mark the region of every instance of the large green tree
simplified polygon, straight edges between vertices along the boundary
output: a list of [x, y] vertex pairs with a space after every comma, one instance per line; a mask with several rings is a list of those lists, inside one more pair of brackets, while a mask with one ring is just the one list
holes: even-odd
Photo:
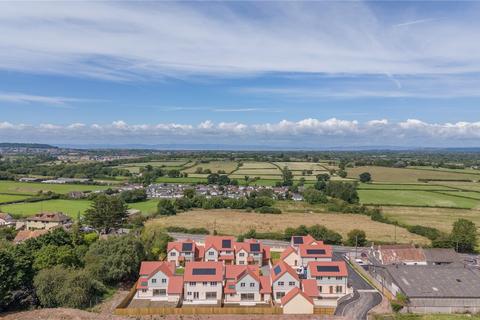
[[165, 215], [167, 216], [176, 214], [176, 209], [174, 204], [172, 200], [168, 199], [160, 199], [157, 205], [157, 213], [160, 215]]
[[94, 198], [91, 208], [87, 209], [85, 213], [85, 223], [99, 230], [102, 230], [108, 233], [113, 229], [119, 228], [123, 223], [127, 217], [127, 211], [128, 207], [120, 197], [116, 196], [109, 196], [102, 194]]
[[91, 245], [85, 256], [85, 267], [93, 276], [107, 284], [112, 285], [121, 282], [128, 282], [133, 280], [137, 277], [140, 264], [145, 257], [145, 252], [144, 247], [141, 241], [133, 236], [129, 235], [127, 236], [120, 236], [110, 237], [105, 240], [99, 240]]
[[477, 243], [477, 234], [476, 225], [472, 221], [465, 219], [459, 219], [454, 222], [451, 234], [451, 240], [456, 247], [458, 252], [473, 252]]
[[365, 231], [358, 229], [352, 229], [347, 235], [346, 245], [353, 246], [365, 246], [367, 242], [366, 235]]

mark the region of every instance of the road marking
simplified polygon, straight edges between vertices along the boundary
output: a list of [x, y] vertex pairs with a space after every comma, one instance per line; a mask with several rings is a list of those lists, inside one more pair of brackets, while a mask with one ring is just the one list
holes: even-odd
[[375, 289], [360, 289], [356, 291], [361, 292], [371, 292], [376, 293], [379, 291]]

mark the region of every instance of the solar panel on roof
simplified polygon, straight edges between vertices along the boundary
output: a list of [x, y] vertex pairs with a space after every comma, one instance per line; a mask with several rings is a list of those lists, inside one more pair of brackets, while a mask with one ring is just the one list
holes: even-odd
[[194, 268], [192, 271], [192, 275], [215, 275], [216, 273], [216, 269], [214, 268]]
[[256, 243], [252, 243], [251, 245], [250, 243], [250, 249], [252, 252], [256, 252], [260, 251], [260, 244]]
[[306, 252], [308, 254], [316, 255], [315, 254], [321, 255], [325, 254], [325, 250], [323, 249], [307, 249]]
[[192, 251], [192, 243], [183, 243], [182, 246], [182, 251]]
[[231, 248], [231, 240], [222, 240], [222, 248]]
[[297, 237], [293, 237], [293, 240], [294, 244], [303, 244], [303, 237], [295, 236]]
[[275, 276], [276, 275], [278, 275], [281, 271], [281, 267], [280, 266], [276, 266], [274, 269]]
[[317, 266], [317, 271], [320, 272], [339, 272], [339, 267], [337, 266]]

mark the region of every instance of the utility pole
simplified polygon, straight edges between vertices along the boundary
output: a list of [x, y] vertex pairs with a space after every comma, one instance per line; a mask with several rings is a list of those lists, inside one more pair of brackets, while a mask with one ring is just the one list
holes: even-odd
[[357, 254], [358, 240], [358, 233], [355, 237], [355, 259], [357, 259]]
[[395, 223], [394, 228], [394, 243], [396, 244], [397, 229], [397, 225]]

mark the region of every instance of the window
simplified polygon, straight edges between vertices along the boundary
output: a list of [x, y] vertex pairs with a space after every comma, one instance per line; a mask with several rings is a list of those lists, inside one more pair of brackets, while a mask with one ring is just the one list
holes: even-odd
[[278, 284], [278, 286], [284, 286], [284, 282], [283, 281], [279, 281]]
[[245, 253], [241, 252], [240, 254], [239, 252], [239, 257], [244, 257], [245, 255]]
[[203, 282], [202, 284], [203, 286], [207, 286], [208, 284], [208, 282]]
[[167, 281], [166, 277], [165, 279], [164, 277], [162, 280], [162, 283], [166, 283]]
[[190, 296], [192, 295], [192, 292], [187, 292], [187, 295]]
[[244, 261], [239, 261], [240, 266], [241, 265], [244, 265]]
[[153, 291], [153, 295], [156, 296], [165, 296], [166, 294], [166, 290], [164, 289], [154, 289]]
[[210, 285], [213, 286], [217, 286], [217, 282], [210, 282]]
[[212, 300], [217, 298], [217, 292], [206, 292], [206, 299], [208, 300]]
[[336, 293], [342, 293], [342, 286], [336, 286]]
[[322, 286], [318, 286], [318, 289], [321, 294], [322, 292]]
[[338, 276], [337, 275], [336, 280], [342, 280], [343, 278]]
[[241, 287], [245, 287], [245, 283], [242, 282], [241, 285]]
[[255, 287], [255, 283], [250, 283], [250, 287]]
[[251, 301], [255, 300], [255, 297], [254, 293], [242, 293], [241, 296], [241, 300], [244, 301]]
[[333, 286], [329, 286], [329, 293], [332, 294], [333, 292]]
[[152, 278], [151, 280], [153, 285], [154, 284], [156, 283], [156, 279]]
[[192, 286], [196, 286], [196, 282], [190, 282], [189, 285]]
[[209, 254], [211, 256], [215, 255], [214, 254], [214, 252], [213, 251], [209, 251], [208, 255]]
[[175, 252], [171, 252], [170, 255], [170, 256], [174, 257], [172, 256], [176, 256], [176, 253]]
[[295, 282], [291, 281], [290, 283], [289, 281], [289, 286], [295, 286]]
[[147, 291], [147, 289], [142, 289], [142, 293], [146, 293]]
[[323, 277], [321, 276], [316, 278], [318, 279], [316, 280], [323, 280]]
[[276, 295], [276, 299], [280, 299], [284, 297], [285, 296], [285, 292], [277, 292]]

